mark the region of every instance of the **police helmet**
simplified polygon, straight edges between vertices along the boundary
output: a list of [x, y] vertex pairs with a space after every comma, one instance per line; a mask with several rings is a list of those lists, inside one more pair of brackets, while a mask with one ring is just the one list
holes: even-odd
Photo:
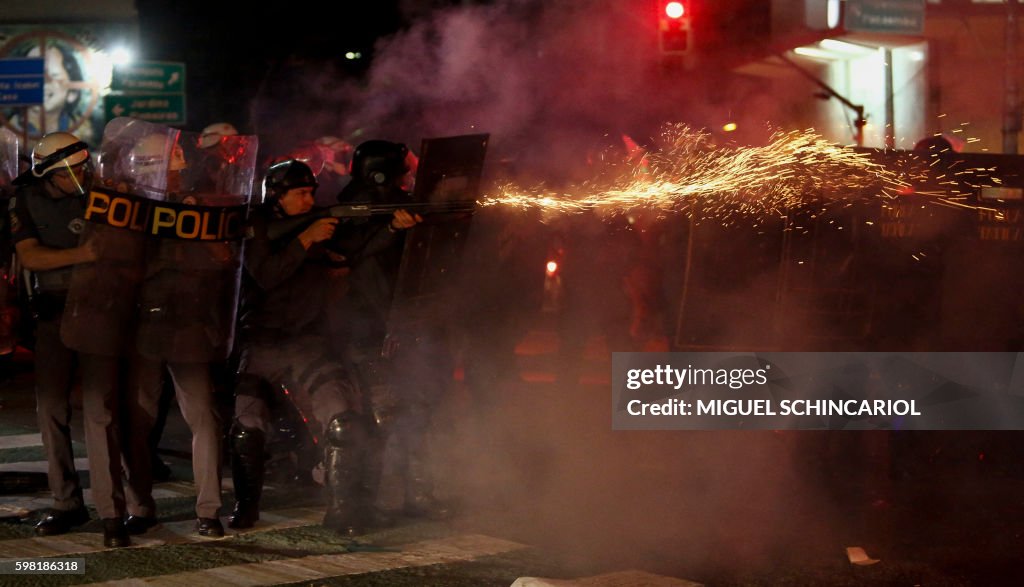
[[199, 139], [199, 146], [202, 148], [210, 148], [221, 142], [224, 137], [233, 136], [238, 136], [238, 131], [231, 123], [221, 122], [209, 125], [203, 129]]
[[370, 140], [359, 145], [353, 154], [351, 175], [354, 180], [360, 180], [371, 184], [382, 185], [398, 180], [407, 173], [406, 158], [408, 154], [408, 149], [404, 144], [381, 140]]
[[940, 154], [951, 153], [955, 150], [949, 139], [941, 135], [928, 137], [919, 140], [913, 147], [913, 151], [921, 153]]
[[32, 152], [32, 175], [41, 178], [52, 172], [81, 164], [89, 160], [89, 154], [87, 145], [72, 134], [64, 132], [54, 132], [44, 136], [35, 147]]
[[291, 159], [271, 165], [264, 178], [263, 187], [263, 201], [273, 201], [282, 196], [290, 190], [303, 187], [310, 187], [315, 189], [318, 185], [317, 179], [308, 165], [296, 159]]
[[173, 136], [159, 132], [146, 135], [134, 144], [129, 154], [131, 166], [134, 172], [143, 174], [162, 173], [169, 171], [181, 171], [187, 167], [182, 148], [177, 143]]

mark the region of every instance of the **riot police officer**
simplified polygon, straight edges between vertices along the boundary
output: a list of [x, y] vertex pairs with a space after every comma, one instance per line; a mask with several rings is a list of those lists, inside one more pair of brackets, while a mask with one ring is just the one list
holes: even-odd
[[[333, 238], [339, 221], [333, 217], [316, 219], [293, 234], [272, 240], [267, 228], [271, 223], [311, 212], [318, 183], [311, 169], [301, 161], [289, 160], [271, 166], [264, 179], [264, 203], [252, 212], [252, 235], [245, 252], [246, 283], [243, 292], [239, 346], [241, 350], [234, 425], [231, 430], [232, 468], [237, 502], [228, 525], [233, 528], [250, 528], [258, 519], [264, 468], [264, 452], [270, 417], [265, 381], [275, 390], [283, 390], [309, 428], [317, 444], [324, 447], [324, 466], [329, 505], [323, 525], [348, 535], [362, 534], [372, 522], [370, 515], [374, 497], [366, 488], [367, 471], [374, 468], [368, 461], [372, 456], [367, 449], [376, 433], [374, 419], [360, 390], [340, 363], [330, 358], [325, 316], [328, 294], [345, 259], [327, 250], [326, 243]], [[396, 231], [415, 225], [419, 218], [400, 210], [392, 216], [388, 229], [372, 235], [372, 241], [391, 239]]]
[[[220, 537], [225, 533], [217, 515], [221, 506], [221, 461], [223, 433], [222, 421], [214, 400], [210, 362], [224, 360], [230, 352], [240, 261], [240, 244], [230, 241], [207, 241], [184, 238], [165, 238], [146, 242], [142, 278], [138, 292], [138, 315], [134, 337], [135, 354], [131, 380], [124, 403], [130, 415], [131, 448], [126, 447], [130, 516], [125, 524], [131, 534], [142, 534], [157, 523], [152, 493], [153, 475], [149, 440], [157, 418], [163, 373], [169, 374], [182, 414], [192, 433], [192, 464], [197, 493], [195, 531], [202, 537]], [[244, 204], [245, 200], [224, 186], [235, 184], [230, 164], [226, 159], [213, 178], [205, 175], [206, 182], [194, 184], [185, 181], [189, 164], [182, 147], [185, 137], [175, 130], [140, 127], [141, 138], [125, 132], [123, 143], [132, 144], [128, 158], [133, 183], [127, 187], [137, 193], [185, 206], [211, 206], [218, 203]], [[240, 156], [246, 152], [244, 137], [237, 137], [233, 153]]]
[[[381, 238], [381, 233], [388, 231], [384, 225], [363, 225], [361, 230], [348, 230], [333, 239], [332, 248], [347, 253], [347, 264], [350, 269], [349, 283], [343, 303], [333, 305], [331, 309], [332, 330], [341, 335], [335, 337], [336, 351], [350, 367], [362, 386], [368, 389], [382, 379], [380, 359], [396, 280], [404, 246], [404, 234], [395, 234], [393, 238]], [[353, 155], [351, 180], [337, 196], [338, 203], [350, 203], [399, 205], [413, 202], [402, 186], [407, 183], [410, 169], [405, 161], [411, 156], [405, 145], [381, 140], [372, 140], [361, 143]]]
[[49, 486], [55, 497], [52, 510], [36, 527], [37, 534], [45, 536], [64, 533], [88, 520], [78, 476], [74, 466], [70, 432], [70, 399], [76, 362], [81, 369], [85, 433], [93, 496], [104, 525], [104, 544], [109, 547], [127, 546], [130, 542], [123, 523], [125, 499], [121, 478], [121, 454], [118, 441], [116, 381], [116, 357], [74, 352], [61, 341], [60, 326], [73, 266], [94, 261], [97, 255], [91, 246], [79, 246], [79, 234], [83, 229], [83, 199], [91, 182], [90, 156], [86, 145], [71, 134], [58, 132], [44, 136], [32, 152], [32, 167], [18, 178], [18, 189], [10, 207], [12, 238], [23, 267], [33, 272], [32, 283], [37, 324], [35, 356], [38, 421], [47, 457]]
[[[379, 391], [373, 402], [382, 433], [394, 438], [394, 468], [402, 481], [403, 513], [415, 517], [447, 517], [448, 507], [434, 498], [432, 477], [428, 471], [425, 449], [425, 438], [434, 412], [450, 385], [454, 362], [443, 323], [396, 324], [390, 318], [405, 245], [405, 234], [398, 234], [388, 241], [378, 237], [386, 228], [371, 226], [360, 232], [348, 232], [337, 245], [348, 254], [351, 271], [346, 297], [334, 310], [334, 321], [345, 335], [335, 337], [346, 344], [340, 353], [365, 388]], [[377, 205], [400, 205], [414, 202], [411, 193], [418, 161], [404, 144], [382, 140], [370, 140], [359, 145], [353, 154], [351, 181], [337, 196], [340, 203], [362, 202]], [[389, 358], [387, 368], [376, 367], [383, 354]], [[371, 447], [383, 453], [383, 437]], [[373, 471], [369, 478], [370, 483], [378, 482], [379, 471]], [[381, 457], [369, 461], [380, 464]]]

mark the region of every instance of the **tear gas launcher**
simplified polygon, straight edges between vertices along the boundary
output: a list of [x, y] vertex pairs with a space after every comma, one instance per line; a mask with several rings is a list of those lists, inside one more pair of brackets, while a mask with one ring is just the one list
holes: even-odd
[[389, 204], [372, 204], [364, 203], [342, 204], [317, 209], [309, 213], [276, 220], [269, 223], [267, 228], [269, 240], [274, 241], [288, 237], [293, 237], [317, 220], [324, 218], [337, 218], [343, 221], [350, 219], [369, 219], [375, 217], [391, 217], [396, 210], [402, 209], [412, 213], [437, 217], [442, 216], [438, 220], [445, 220], [448, 215], [464, 216], [474, 214], [476, 207], [476, 201], [460, 201], [426, 202], [413, 202]]

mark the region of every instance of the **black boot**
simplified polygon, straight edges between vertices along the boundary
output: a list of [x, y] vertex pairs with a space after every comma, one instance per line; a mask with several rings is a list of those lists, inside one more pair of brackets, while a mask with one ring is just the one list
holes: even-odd
[[247, 428], [236, 422], [231, 429], [232, 473], [236, 502], [228, 524], [230, 528], [237, 529], [251, 528], [259, 518], [259, 504], [262, 492], [265, 460], [265, 434], [261, 429]]
[[361, 416], [352, 412], [345, 412], [331, 420], [326, 433], [327, 443], [324, 461], [329, 502], [323, 525], [345, 536], [356, 536], [365, 534], [371, 522], [370, 509], [371, 505], [365, 501], [366, 493], [361, 489], [366, 471], [366, 450], [370, 435], [365, 422]]
[[405, 476], [403, 514], [410, 517], [427, 518], [433, 520], [443, 520], [451, 517], [451, 509], [449, 505], [437, 499], [433, 494], [432, 474], [429, 472], [421, 447], [408, 447], [404, 462]]
[[87, 523], [90, 519], [88, 511], [84, 506], [79, 506], [78, 508], [70, 510], [53, 510], [35, 526], [36, 534], [40, 536], [49, 536], [63, 534], [68, 532], [74, 527]]
[[377, 502], [383, 469], [384, 461], [384, 452], [387, 442], [387, 437], [382, 426], [375, 419], [371, 418], [367, 422], [370, 429], [370, 436], [365, 453], [364, 470], [359, 487], [361, 503], [365, 504], [369, 511], [370, 524], [374, 528], [385, 528], [393, 526], [395, 522], [394, 516], [377, 506]]
[[102, 519], [103, 525], [104, 546], [108, 548], [117, 548], [130, 546], [131, 542], [122, 517], [115, 518], [106, 518]]

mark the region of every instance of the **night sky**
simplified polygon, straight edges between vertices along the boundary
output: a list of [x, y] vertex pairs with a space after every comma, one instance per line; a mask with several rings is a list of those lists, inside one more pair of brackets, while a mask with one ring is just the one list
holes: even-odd
[[[396, 1], [262, 4], [220, 3], [198, 0], [137, 0], [142, 59], [184, 61], [188, 68], [189, 127], [200, 128], [207, 123], [223, 119], [232, 121], [246, 131], [248, 121], [239, 119], [239, 113], [247, 110], [248, 102], [269, 74], [273, 76], [298, 63], [316, 62], [356, 76], [365, 72], [376, 39], [396, 32], [406, 24]], [[362, 52], [364, 59], [356, 62], [345, 59], [344, 54], [349, 50]], [[345, 16], [340, 18], [327, 16], [340, 8]], [[243, 22], [254, 26], [240, 27]]]
[[[701, 127], [718, 124], [734, 99], [742, 99], [751, 89], [734, 87], [724, 68], [714, 65], [727, 53], [735, 58], [746, 44], [764, 42], [767, 33], [764, 10], [747, 10], [755, 0], [732, 0], [705, 6], [694, 17], [708, 55], [701, 72], [665, 72], [659, 65], [655, 3], [648, 0], [543, 1], [539, 0], [388, 0], [368, 2], [256, 5], [243, 5], [194, 0], [138, 0], [141, 59], [186, 62], [188, 130], [197, 131], [214, 122], [231, 122], [244, 134], [258, 134], [264, 155], [280, 156], [302, 142], [329, 135], [353, 141], [381, 138], [417, 145], [423, 137], [486, 132], [493, 134], [490, 148], [496, 155], [518, 159], [521, 168], [535, 168], [538, 176], [571, 175], [569, 168], [586, 160], [586, 151], [623, 133], [647, 144], [665, 122], [682, 121]], [[348, 51], [361, 52], [362, 60], [345, 59]]]

